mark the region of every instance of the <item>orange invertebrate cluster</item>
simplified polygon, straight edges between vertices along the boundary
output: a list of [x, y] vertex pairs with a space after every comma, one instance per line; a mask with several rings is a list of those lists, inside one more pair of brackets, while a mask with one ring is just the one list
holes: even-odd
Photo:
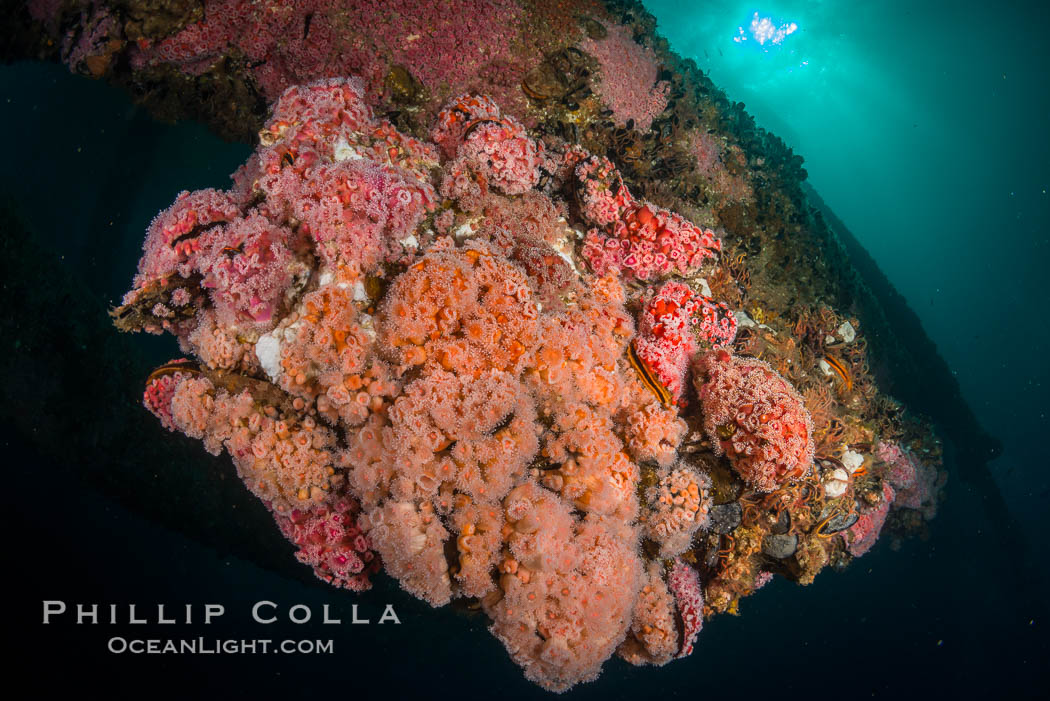
[[650, 510], [646, 516], [646, 534], [660, 546], [660, 556], [666, 558], [674, 557], [688, 548], [696, 531], [707, 524], [712, 501], [710, 491], [711, 485], [709, 477], [681, 463], [672, 470], [663, 469], [659, 483], [647, 492]]

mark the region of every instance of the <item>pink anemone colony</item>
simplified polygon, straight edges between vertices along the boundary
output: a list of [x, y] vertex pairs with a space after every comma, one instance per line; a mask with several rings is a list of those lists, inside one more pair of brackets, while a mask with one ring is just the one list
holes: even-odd
[[301, 560], [330, 584], [360, 591], [382, 569], [408, 592], [437, 607], [464, 596], [478, 601], [498, 638], [529, 679], [555, 692], [594, 678], [614, 652], [637, 664], [661, 664], [689, 653], [703, 620], [703, 600], [697, 571], [679, 556], [709, 521], [711, 481], [677, 452], [687, 427], [680, 413], [688, 395], [703, 408], [709, 433], [746, 481], [764, 490], [808, 472], [813, 451], [808, 418], [792, 387], [762, 362], [734, 358], [719, 348], [733, 341], [737, 323], [725, 305], [704, 296], [696, 276], [717, 263], [721, 244], [715, 233], [631, 195], [610, 163], [576, 148], [540, 143], [490, 98], [463, 94], [441, 112], [427, 142], [404, 134], [373, 114], [356, 79], [333, 79], [285, 90], [260, 135], [260, 144], [226, 191], [184, 193], [151, 224], [139, 270], [123, 307], [138, 309], [144, 330], [174, 334], [186, 358], [153, 373], [143, 399], [166, 427], [201, 440], [211, 453], [227, 452], [248, 488], [268, 506]]

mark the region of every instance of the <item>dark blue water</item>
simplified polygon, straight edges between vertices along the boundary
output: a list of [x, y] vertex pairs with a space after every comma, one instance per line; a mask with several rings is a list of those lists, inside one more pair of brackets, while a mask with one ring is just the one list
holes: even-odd
[[[15, 518], [6, 549], [23, 674], [46, 696], [67, 685], [107, 685], [115, 698], [197, 695], [473, 698], [487, 693], [509, 698], [547, 696], [528, 683], [478, 619], [449, 609], [431, 610], [383, 581], [364, 599], [330, 589], [290, 564], [291, 548], [264, 525], [266, 514], [238, 493], [230, 465], [204, 455], [193, 442], [166, 434], [151, 420], [132, 422], [142, 374], [174, 353], [170, 340], [114, 337], [104, 313], [126, 288], [148, 221], [181, 190], [225, 185], [250, 148], [220, 142], [197, 124], [161, 125], [131, 105], [119, 90], [69, 75], [61, 66], [20, 64], [0, 69], [0, 126], [8, 139], [1, 192], [28, 232], [27, 246], [5, 248], [3, 289], [10, 292], [17, 276], [34, 296], [5, 294], [4, 377], [23, 377], [25, 385], [5, 388], [2, 415], [8, 499]], [[599, 681], [571, 691], [572, 698], [831, 697], [910, 698], [935, 694], [959, 698], [1032, 696], [1046, 678], [1045, 602], [1030, 598], [1046, 550], [1041, 517], [1047, 505], [1045, 376], [1046, 324], [1036, 271], [1046, 258], [1047, 214], [1046, 99], [1037, 22], [976, 6], [960, 17], [880, 5], [876, 11], [781, 3], [777, 10], [801, 28], [784, 41], [815, 38], [809, 66], [825, 61], [820, 78], [758, 74], [767, 53], [732, 54], [732, 36], [754, 10], [724, 6], [727, 25], [711, 13], [652, 2], [664, 32], [681, 52], [709, 56], [712, 78], [806, 157], [811, 180], [909, 300], [954, 369], [979, 419], [1007, 445], [993, 472], [1025, 541], [1026, 563], [1009, 561], [984, 506], [987, 495], [956, 479], [926, 541], [908, 541], [898, 553], [882, 544], [844, 573], [825, 572], [808, 588], [778, 580], [741, 604], [741, 617], [720, 616], [706, 626], [692, 658], [661, 669], [639, 669], [611, 660]], [[220, 624], [179, 626], [179, 634], [334, 639], [334, 654], [291, 657], [114, 657], [104, 650], [111, 635], [164, 634], [160, 626], [41, 626], [44, 599], [92, 603], [220, 603], [228, 610]], [[278, 623], [262, 632], [247, 617], [251, 603], [261, 600], [331, 608], [344, 625]], [[350, 626], [350, 605], [375, 620], [385, 602], [396, 606], [401, 626]], [[172, 472], [230, 485], [217, 491], [195, 493], [163, 481]], [[237, 518], [207, 523], [205, 506], [233, 508]], [[38, 365], [26, 344], [41, 344]]]

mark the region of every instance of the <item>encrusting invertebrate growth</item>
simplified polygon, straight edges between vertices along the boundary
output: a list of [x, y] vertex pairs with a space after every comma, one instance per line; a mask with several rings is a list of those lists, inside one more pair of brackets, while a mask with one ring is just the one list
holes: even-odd
[[[613, 653], [635, 664], [661, 664], [690, 655], [705, 617], [739, 610], [741, 600], [777, 575], [808, 584], [826, 564], [841, 566], [869, 551], [894, 508], [932, 519], [941, 485], [938, 444], [927, 429], [893, 424], [869, 372], [859, 323], [822, 306], [792, 306], [759, 285], [770, 262], [743, 207], [763, 196], [740, 143], [713, 135], [712, 109], [681, 76], [661, 68], [654, 47], [635, 41], [631, 24], [602, 13], [581, 19], [572, 45], [551, 47], [501, 91], [471, 91], [461, 67], [419, 64], [395, 51], [396, 64], [349, 77], [289, 81], [276, 63], [257, 72], [273, 102], [254, 151], [227, 189], [183, 192], [150, 225], [134, 284], [112, 316], [121, 330], [173, 334], [183, 355], [148, 376], [143, 401], [166, 428], [201, 440], [208, 452], [228, 454], [245, 484], [267, 507], [303, 562], [327, 583], [361, 593], [381, 571], [433, 607], [467, 599], [488, 616], [491, 631], [530, 680], [555, 692], [595, 678]], [[185, 60], [215, 14], [193, 26], [135, 50], [141, 66]], [[309, 22], [309, 37], [327, 38], [330, 15], [317, 11]], [[480, 26], [471, 45], [500, 53]]]

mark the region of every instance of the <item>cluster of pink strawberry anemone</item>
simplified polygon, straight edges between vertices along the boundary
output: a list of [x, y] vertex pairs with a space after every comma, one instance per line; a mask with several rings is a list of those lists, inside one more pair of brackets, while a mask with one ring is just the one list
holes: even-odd
[[458, 97], [438, 115], [431, 137], [441, 148], [444, 154], [454, 159], [447, 164], [442, 194], [460, 199], [469, 194], [484, 192], [491, 187], [507, 195], [520, 195], [534, 188], [539, 180], [544, 153], [543, 145], [529, 137], [524, 126], [513, 117], [501, 115], [499, 108], [490, 98], [466, 94]]
[[682, 282], [668, 281], [661, 286], [657, 292], [647, 303], [639, 317], [638, 334], [634, 342], [634, 349], [674, 400], [679, 402], [684, 391], [690, 362], [701, 346], [724, 346], [732, 343], [737, 331], [737, 321], [727, 306], [697, 292]]
[[891, 508], [894, 504], [896, 496], [895, 491], [888, 481], [882, 483], [882, 490], [878, 501], [874, 505], [866, 504], [861, 507], [858, 520], [846, 531], [841, 534], [842, 538], [846, 539], [848, 552], [855, 557], [861, 557], [869, 551], [878, 539]]
[[588, 38], [581, 42], [581, 48], [596, 58], [601, 70], [601, 78], [596, 89], [610, 109], [612, 118], [621, 126], [629, 123], [643, 131], [648, 130], [653, 120], [666, 107], [671, 86], [667, 81], [659, 80], [659, 62], [654, 50], [636, 43], [629, 28], [605, 23], [606, 35], [599, 39]]
[[920, 460], [914, 453], [895, 442], [881, 441], [876, 445], [876, 457], [887, 466], [886, 478], [895, 490], [894, 507], [920, 510], [926, 519], [931, 519], [936, 515], [938, 491], [943, 485], [944, 477], [934, 468]]
[[587, 234], [582, 254], [596, 273], [602, 275], [614, 271], [639, 280], [676, 275], [686, 277], [695, 274], [705, 262], [717, 260], [721, 250], [721, 241], [713, 231], [696, 226], [678, 214], [633, 197], [623, 182], [619, 172], [607, 158], [590, 156], [575, 165], [575, 175], [579, 182], [578, 193], [582, 215], [592, 227]]
[[[463, 0], [453, 3], [402, 1], [393, 13], [382, 1], [310, 0], [287, 2], [252, 0], [207, 0], [191, 3], [199, 20], [160, 40], [140, 38], [129, 52], [130, 65], [136, 70], [157, 66], [195, 76], [208, 72], [217, 64], [234, 57], [247, 64], [245, 68], [264, 97], [275, 100], [288, 86], [314, 81], [325, 76], [357, 74], [365, 79], [372, 94], [391, 91], [384, 78], [399, 66], [434, 95], [481, 81], [490, 74], [503, 73], [498, 79], [485, 81], [490, 85], [517, 85], [526, 69], [528, 56], [538, 51], [538, 38], [521, 30], [523, 8], [514, 0]], [[57, 14], [55, 2], [35, 0], [36, 16], [42, 18]]]
[[705, 430], [714, 445], [727, 455], [734, 468], [747, 483], [761, 491], [770, 492], [791, 481], [801, 478], [811, 470], [814, 450], [811, 419], [801, 397], [791, 385], [766, 363], [752, 358], [733, 356], [725, 349], [716, 349], [697, 357], [694, 379], [700, 398]]
[[[670, 572], [642, 554], [642, 539], [658, 541], [667, 557], [686, 549], [709, 509], [707, 478], [674, 462], [687, 425], [628, 357], [635, 328], [621, 274], [630, 277], [630, 265], [591, 274], [583, 270], [568, 205], [551, 194], [589, 182], [589, 154], [546, 148], [487, 97], [462, 95], [440, 113], [429, 144], [412, 138], [371, 113], [359, 82], [339, 79], [289, 89], [277, 100], [253, 156], [236, 172], [231, 190], [185, 193], [152, 224], [135, 284], [116, 316], [121, 327], [173, 332], [190, 360], [169, 363], [151, 376], [143, 400], [166, 427], [200, 439], [211, 453], [228, 452], [247, 487], [268, 505], [301, 560], [328, 583], [360, 591], [380, 566], [410, 593], [438, 606], [460, 597], [476, 598], [491, 620], [491, 628], [529, 678], [554, 691], [594, 678], [614, 651], [636, 663], [661, 664], [684, 653], [700, 626], [697, 573]], [[621, 218], [638, 238], [692, 247], [698, 231], [675, 214], [632, 202]], [[642, 322], [649, 339], [687, 338], [714, 302], [695, 295], [678, 312], [652, 308]], [[663, 471], [659, 489], [639, 500], [643, 462]], [[680, 262], [687, 271], [708, 255], [702, 245]]]

